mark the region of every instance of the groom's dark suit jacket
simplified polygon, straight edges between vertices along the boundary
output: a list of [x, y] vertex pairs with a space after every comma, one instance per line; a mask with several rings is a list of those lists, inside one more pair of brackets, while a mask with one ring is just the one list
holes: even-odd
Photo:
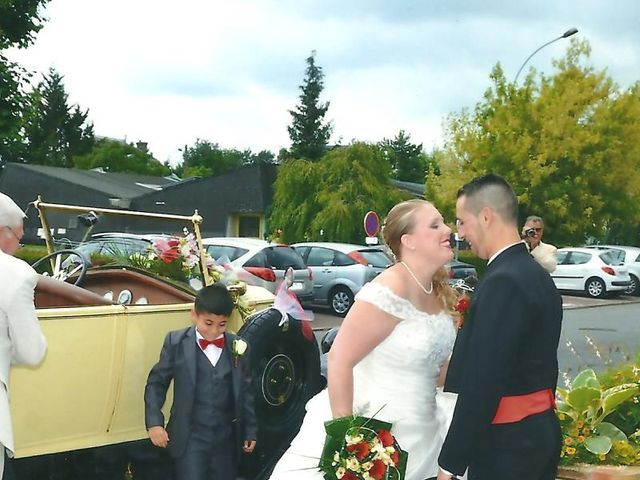
[[452, 422], [439, 458], [439, 465], [447, 471], [460, 475], [483, 453], [491, 423], [501, 397], [526, 394], [545, 389], [553, 389], [554, 395], [558, 376], [557, 350], [562, 322], [562, 300], [550, 276], [531, 256], [522, 242], [508, 248], [497, 256], [489, 265], [473, 296], [470, 308], [455, 343], [445, 383], [445, 390], [459, 394]]
[[[169, 452], [175, 459], [183, 454], [192, 425], [192, 417], [197, 418], [198, 412], [193, 412], [196, 383], [196, 355], [202, 355], [196, 340], [195, 327], [192, 326], [186, 329], [169, 332], [166, 337], [162, 348], [159, 361], [150, 371], [145, 389], [145, 422], [147, 428], [166, 425], [162, 409], [170, 382], [174, 381], [173, 391], [174, 395], [168, 423], [166, 427], [170, 440], [168, 446]], [[247, 349], [239, 358], [237, 366], [232, 366], [231, 381], [232, 385], [234, 413], [232, 421], [235, 425], [235, 447], [239, 450], [244, 440], [255, 440], [257, 436], [257, 426], [252, 392]], [[225, 332], [225, 346], [221, 354], [229, 357], [230, 362], [234, 362], [230, 347], [236, 336]]]

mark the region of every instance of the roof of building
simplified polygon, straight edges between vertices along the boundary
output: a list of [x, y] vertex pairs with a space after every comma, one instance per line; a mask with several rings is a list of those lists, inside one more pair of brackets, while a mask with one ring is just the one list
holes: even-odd
[[5, 168], [17, 168], [30, 171], [75, 184], [80, 185], [107, 195], [111, 197], [130, 199], [140, 196], [152, 191], [160, 190], [168, 186], [181, 182], [176, 176], [162, 177], [138, 174], [105, 172], [101, 169], [83, 170], [48, 166], [28, 164], [8, 163]]
[[420, 198], [424, 198], [425, 190], [425, 184], [421, 183], [418, 183], [402, 181], [392, 179], [390, 183], [400, 190], [403, 190], [411, 194], [416, 197]]

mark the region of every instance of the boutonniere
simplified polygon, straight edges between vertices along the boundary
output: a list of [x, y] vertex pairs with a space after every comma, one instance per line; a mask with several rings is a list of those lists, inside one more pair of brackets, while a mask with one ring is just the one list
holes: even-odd
[[454, 310], [459, 313], [459, 323], [458, 328], [462, 327], [464, 323], [466, 314], [470, 306], [471, 301], [470, 298], [465, 295], [463, 295], [459, 298]]
[[244, 340], [240, 338], [236, 338], [232, 343], [231, 352], [234, 358], [234, 366], [237, 367], [239, 358], [246, 352], [248, 344]]

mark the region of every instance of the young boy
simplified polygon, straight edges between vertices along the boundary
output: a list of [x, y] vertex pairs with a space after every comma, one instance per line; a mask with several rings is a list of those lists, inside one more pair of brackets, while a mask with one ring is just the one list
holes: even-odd
[[[168, 333], [162, 348], [159, 361], [150, 371], [145, 390], [145, 422], [152, 444], [167, 449], [174, 460], [176, 480], [236, 480], [236, 469], [241, 445], [244, 452], [251, 453], [255, 448], [257, 427], [250, 385], [251, 381], [248, 369], [246, 345], [234, 335], [224, 332], [233, 307], [233, 299], [223, 284], [214, 284], [203, 288], [197, 294], [191, 316], [194, 326]], [[165, 419], [161, 411], [171, 379], [174, 381], [174, 396], [169, 420], [165, 431]]]

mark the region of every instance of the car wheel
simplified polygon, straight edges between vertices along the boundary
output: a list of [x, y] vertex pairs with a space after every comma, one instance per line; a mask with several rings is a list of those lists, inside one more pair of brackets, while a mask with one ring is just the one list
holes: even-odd
[[354, 300], [353, 294], [348, 288], [344, 287], [335, 287], [331, 292], [329, 296], [329, 306], [333, 313], [338, 316], [344, 316], [348, 312], [352, 305]]
[[305, 406], [307, 401], [326, 385], [320, 374], [320, 356], [317, 342], [313, 336], [309, 339], [303, 330], [302, 322], [271, 308], [258, 313], [247, 318], [238, 335], [247, 340], [250, 346], [249, 361], [259, 434], [259, 442], [253, 455], [243, 456], [240, 471], [242, 477], [259, 480], [269, 478], [270, 473], [276, 462], [284, 452], [299, 429], [305, 414]]
[[587, 295], [593, 298], [601, 298], [605, 296], [606, 292], [606, 287], [604, 282], [598, 278], [594, 277], [587, 280], [585, 287], [585, 291]]
[[640, 283], [638, 278], [634, 275], [630, 275], [631, 280], [631, 284], [630, 285], [625, 292], [626, 295], [638, 296], [640, 294], [639, 289], [640, 291]]

